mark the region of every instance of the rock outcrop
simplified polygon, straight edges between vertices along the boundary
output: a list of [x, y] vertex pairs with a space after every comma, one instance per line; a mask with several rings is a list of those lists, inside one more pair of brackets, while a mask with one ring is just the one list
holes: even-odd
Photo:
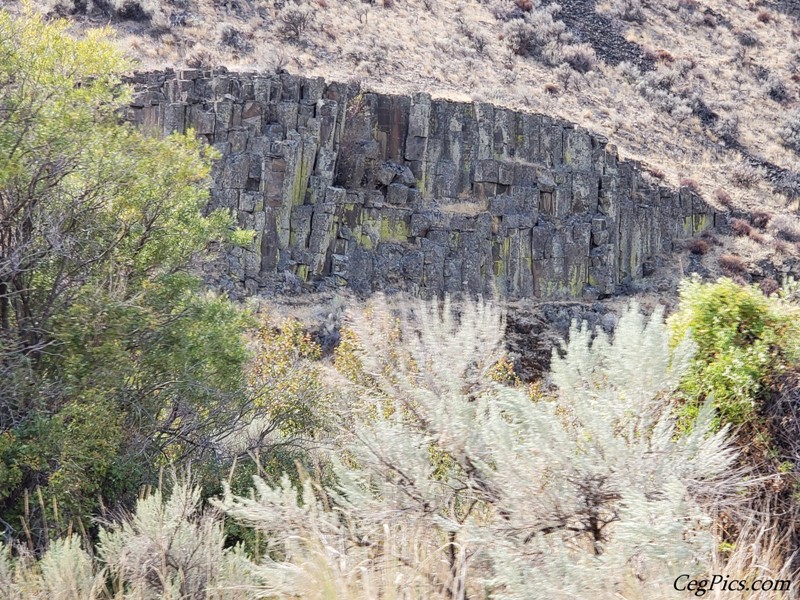
[[208, 276], [233, 293], [254, 293], [288, 277], [299, 283], [347, 286], [360, 293], [400, 290], [425, 296], [461, 292], [519, 298], [559, 299], [613, 294], [630, 282], [644, 277], [655, 256], [672, 250], [673, 241], [693, 236], [714, 224], [715, 212], [688, 189], [676, 190], [650, 183], [637, 163], [620, 161], [614, 146], [578, 127], [546, 116], [511, 111], [486, 104], [432, 100], [429, 95], [397, 96], [361, 92], [358, 87], [289, 75], [245, 74], [222, 71], [184, 70], [136, 74], [133, 78], [136, 93], [127, 118], [148, 129], [164, 134], [191, 129], [218, 149], [221, 156], [214, 168], [211, 206], [234, 209], [240, 225], [255, 232], [251, 245], [228, 252], [222, 270]]

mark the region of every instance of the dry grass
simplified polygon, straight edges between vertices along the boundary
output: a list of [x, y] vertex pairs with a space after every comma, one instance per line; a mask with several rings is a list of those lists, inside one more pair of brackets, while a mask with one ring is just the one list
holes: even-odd
[[716, 550], [712, 559], [709, 573], [714, 574], [718, 573], [733, 579], [746, 580], [752, 583], [755, 579], [768, 580], [791, 580], [790, 592], [760, 591], [750, 590], [739, 592], [724, 591], [718, 586], [703, 597], [715, 600], [735, 598], [739, 600], [786, 600], [797, 597], [797, 591], [793, 589], [796, 573], [792, 568], [792, 557], [785, 554], [787, 540], [781, 538], [780, 529], [776, 525], [780, 518], [768, 512], [761, 512], [740, 531], [730, 551], [724, 551], [722, 545]]
[[730, 275], [741, 275], [745, 274], [747, 270], [746, 263], [741, 257], [730, 254], [723, 254], [719, 259], [719, 264], [723, 271]]
[[[800, 250], [793, 244], [777, 238], [774, 234], [771, 239], [756, 240], [747, 235], [728, 238], [722, 246], [714, 248], [704, 260], [704, 264], [709, 268], [711, 279], [723, 275], [736, 275], [737, 271], [732, 273], [721, 266], [720, 261], [726, 254], [740, 260], [744, 263], [744, 275], [749, 269], [749, 265], [765, 265], [765, 261], [771, 264], [771, 268], [765, 269], [764, 276], [772, 276], [781, 279], [781, 273], [789, 272], [793, 267], [797, 254]], [[723, 264], [727, 260], [722, 260]]]
[[480, 214], [488, 209], [488, 200], [483, 200], [476, 202], [466, 201], [440, 204], [438, 207], [442, 212], [452, 214], [458, 214], [470, 216], [474, 216]]
[[759, 181], [763, 179], [764, 175], [763, 171], [746, 162], [740, 162], [732, 166], [729, 176], [730, 180], [736, 187], [744, 189], [749, 189], [757, 185]]

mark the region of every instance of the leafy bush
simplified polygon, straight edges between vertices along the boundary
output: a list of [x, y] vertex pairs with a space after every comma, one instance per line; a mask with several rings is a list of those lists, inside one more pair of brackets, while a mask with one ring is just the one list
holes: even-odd
[[210, 511], [202, 511], [200, 489], [187, 482], [175, 482], [169, 494], [163, 494], [160, 489], [138, 500], [135, 511], [131, 517], [101, 529], [97, 546], [97, 553], [115, 592], [124, 592], [126, 598], [236, 598], [241, 596], [234, 586], [252, 581], [244, 568], [245, 564], [241, 546], [227, 549], [222, 521]]
[[317, 421], [323, 414], [323, 407], [319, 405], [322, 389], [319, 373], [312, 362], [320, 360], [321, 348], [303, 328], [301, 323], [294, 319], [288, 319], [275, 326], [268, 320], [262, 325], [256, 340], [255, 358], [249, 370], [251, 389], [257, 406], [270, 406], [271, 413], [269, 419], [273, 425], [288, 435], [314, 429], [312, 421]]
[[[380, 302], [351, 317], [352, 353], [358, 355], [357, 371], [370, 375], [366, 386], [352, 387], [361, 396], [354, 406], [341, 405], [341, 434], [333, 440], [335, 481], [330, 484], [304, 474], [298, 490], [287, 476], [274, 484], [255, 477], [255, 491], [242, 496], [229, 491], [215, 505], [260, 537], [267, 552], [246, 555], [241, 546], [227, 549], [219, 513], [200, 510], [200, 491], [178, 481], [169, 495], [159, 492], [141, 497], [133, 514], [103, 528], [91, 556], [72, 537], [55, 543], [41, 561], [0, 552], [0, 591], [33, 598], [61, 597], [138, 599], [202, 597], [221, 600], [259, 595], [278, 599], [336, 597], [358, 598], [401, 597], [410, 599], [603, 597], [610, 588], [632, 597], [663, 597], [663, 585], [685, 569], [720, 570], [708, 514], [740, 498], [742, 480], [724, 432], [711, 433], [712, 407], [703, 408], [690, 433], [675, 432], [669, 397], [692, 359], [694, 344], [686, 338], [671, 352], [669, 333], [658, 311], [647, 322], [635, 306], [622, 315], [613, 339], [574, 325], [562, 353], [554, 353], [551, 383], [558, 391], [532, 399], [525, 390], [493, 383], [500, 357], [504, 315], [492, 305], [414, 304], [391, 308]], [[771, 554], [750, 554], [751, 544], [741, 543], [747, 551], [733, 563], [736, 572], [762, 574], [755, 563], [774, 566]]]
[[83, 548], [80, 539], [75, 535], [54, 541], [37, 562], [32, 555], [24, 555], [12, 561], [11, 548], [0, 543], [0, 594], [7, 598], [24, 598], [32, 600], [70, 600], [74, 599], [89, 600], [99, 598], [104, 589], [102, 577], [88, 552]]
[[674, 343], [680, 340], [689, 332], [697, 345], [697, 353], [690, 369], [680, 387], [685, 395], [684, 414], [694, 415], [704, 401], [710, 399], [719, 412], [720, 422], [736, 425], [751, 424], [758, 419], [759, 403], [769, 392], [770, 381], [781, 374], [800, 354], [800, 327], [798, 323], [799, 310], [790, 307], [776, 298], [768, 298], [755, 286], [747, 287], [738, 285], [729, 279], [724, 278], [712, 284], [703, 284], [698, 279], [686, 280], [680, 288], [680, 309], [670, 320]]

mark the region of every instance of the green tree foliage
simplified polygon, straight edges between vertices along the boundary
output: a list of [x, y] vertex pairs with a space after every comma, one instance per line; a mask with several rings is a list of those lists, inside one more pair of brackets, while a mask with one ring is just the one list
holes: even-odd
[[682, 410], [689, 416], [694, 414], [705, 399], [711, 398], [722, 422], [735, 425], [754, 424], [759, 416], [759, 402], [767, 397], [772, 381], [797, 361], [800, 356], [800, 311], [778, 297], [767, 297], [755, 286], [740, 286], [725, 277], [715, 283], [705, 284], [696, 279], [684, 281], [680, 291], [680, 309], [670, 320], [674, 340], [682, 339], [689, 331], [697, 346], [697, 352], [691, 367], [681, 385], [687, 401]]
[[190, 134], [151, 138], [121, 122], [120, 112], [130, 94], [117, 75], [130, 66], [112, 46], [102, 30], [77, 41], [68, 35], [66, 22], [45, 22], [31, 10], [19, 20], [0, 10], [0, 465], [0, 515], [8, 532], [39, 545], [47, 525], [76, 526], [102, 503], [111, 504], [130, 497], [158, 466], [204, 452], [210, 438], [238, 407], [247, 352], [242, 337], [248, 318], [227, 300], [200, 292], [199, 281], [190, 271], [210, 241], [231, 237], [230, 216], [219, 211], [203, 216], [212, 153]]
[[312, 364], [321, 358], [321, 348], [303, 328], [302, 324], [294, 319], [286, 319], [277, 328], [268, 322], [263, 325], [257, 335], [257, 350], [255, 360], [248, 371], [256, 405], [267, 409], [271, 412], [265, 417], [286, 436], [301, 434], [312, 435], [315, 428], [313, 422], [323, 415], [324, 409], [319, 401], [322, 394], [322, 385], [318, 370]]
[[[229, 428], [221, 438], [216, 453], [230, 469], [227, 474], [213, 468], [203, 477], [209, 484], [207, 496], [221, 493], [220, 478], [227, 475], [232, 488], [243, 493], [250, 488], [253, 474], [278, 480], [283, 473], [291, 473], [294, 482], [299, 482], [299, 472], [307, 469], [319, 472], [320, 462], [309, 449], [321, 444], [330, 425], [331, 409], [329, 401], [331, 394], [325, 390], [320, 368], [321, 348], [297, 319], [276, 319], [268, 313], [259, 316], [262, 325], [251, 335], [252, 358], [247, 367], [247, 410], [240, 415], [241, 426]], [[225, 529], [229, 539], [243, 542], [249, 552], [258, 556], [262, 545], [258, 534], [229, 520]]]

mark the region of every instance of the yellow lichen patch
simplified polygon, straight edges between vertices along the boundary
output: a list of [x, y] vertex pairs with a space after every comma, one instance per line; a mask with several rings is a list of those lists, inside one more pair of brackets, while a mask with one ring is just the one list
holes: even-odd
[[381, 220], [380, 229], [380, 239], [384, 241], [403, 242], [407, 241], [410, 234], [408, 226], [405, 220], [385, 218]]

